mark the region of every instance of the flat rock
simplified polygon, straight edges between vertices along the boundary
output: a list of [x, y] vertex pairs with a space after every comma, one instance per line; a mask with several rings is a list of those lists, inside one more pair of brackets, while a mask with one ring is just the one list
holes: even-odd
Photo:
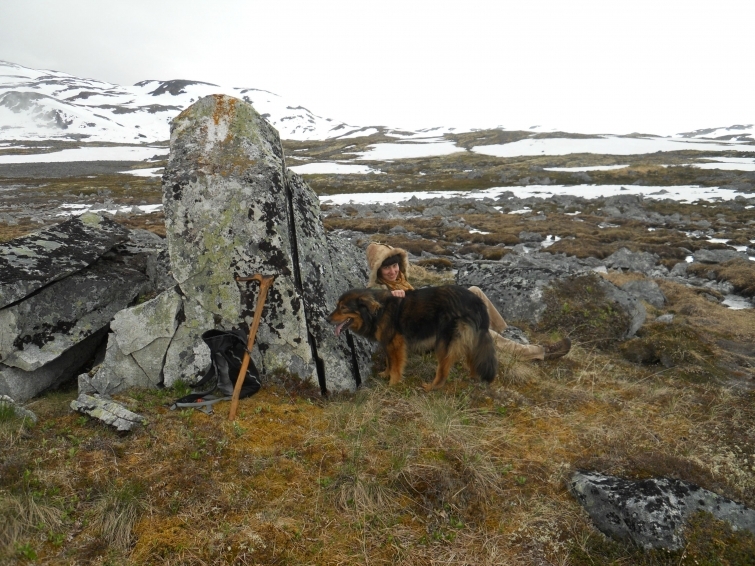
[[609, 476], [594, 472], [577, 471], [571, 477], [568, 486], [572, 494], [588, 513], [598, 529], [615, 540], [632, 543], [644, 549], [662, 548], [674, 550], [684, 547], [683, 527], [692, 514], [701, 511], [709, 512], [716, 518], [727, 522], [736, 530], [746, 530], [755, 534], [755, 510], [684, 481], [673, 479], [657, 478], [635, 481]]
[[108, 325], [114, 315], [150, 287], [147, 277], [138, 271], [107, 261], [98, 261], [92, 265], [44, 288], [27, 299], [0, 310], [0, 356], [3, 364], [29, 371], [35, 370], [47, 364], [81, 341]]
[[99, 420], [115, 428], [119, 431], [130, 431], [137, 427], [146, 426], [148, 423], [146, 418], [129, 410], [121, 404], [97, 395], [80, 394], [78, 398], [70, 403], [71, 409]]
[[651, 280], [638, 280], [628, 282], [620, 288], [633, 296], [648, 303], [657, 308], [662, 308], [666, 303], [666, 298], [657, 283]]
[[697, 262], [711, 264], [722, 263], [729, 260], [738, 258], [743, 259], [747, 259], [748, 257], [746, 253], [733, 250], [727, 250], [721, 249], [715, 250], [701, 249], [694, 252], [694, 261]]
[[5, 394], [19, 402], [26, 402], [44, 391], [56, 388], [76, 376], [82, 367], [92, 356], [105, 338], [106, 329], [101, 329], [64, 352], [61, 356], [34, 370], [28, 371], [0, 363], [0, 394]]
[[129, 231], [113, 221], [93, 213], [86, 213], [47, 229], [0, 244], [0, 308], [6, 307], [39, 289], [63, 278], [90, 265], [115, 245], [127, 239]]

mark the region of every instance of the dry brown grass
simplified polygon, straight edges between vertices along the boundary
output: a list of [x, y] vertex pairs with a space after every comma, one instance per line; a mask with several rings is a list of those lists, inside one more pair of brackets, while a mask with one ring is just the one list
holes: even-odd
[[[654, 562], [631, 548], [602, 541], [564, 485], [571, 471], [580, 466], [628, 477], [674, 476], [754, 505], [755, 476], [748, 452], [755, 424], [752, 393], [713, 383], [691, 383], [668, 376], [662, 368], [632, 364], [577, 344], [565, 359], [538, 364], [503, 360], [498, 379], [490, 386], [471, 380], [462, 367], [454, 367], [445, 390], [428, 395], [420, 387], [435, 372], [433, 356], [410, 355], [405, 383], [392, 389], [375, 377], [358, 393], [321, 401], [280, 382], [268, 382], [258, 395], [242, 401], [237, 422], [226, 421], [228, 403], [217, 404], [214, 416], [192, 411], [168, 411], [165, 405], [178, 391], [133, 391], [121, 397], [151, 421], [147, 429], [123, 436], [64, 409], [74, 392], [42, 397], [33, 406], [43, 418], [41, 424], [13, 437], [2, 459], [3, 470], [20, 470], [22, 474], [3, 475], [2, 509], [12, 507], [30, 485], [37, 505], [54, 510], [42, 528], [38, 519], [14, 522], [13, 544], [4, 551], [7, 560], [18, 560], [23, 550], [34, 550], [39, 564], [70, 564], [90, 561], [137, 564], [263, 563], [466, 564], [688, 564], [679, 553]], [[665, 289], [674, 308], [699, 299], [677, 286]], [[740, 539], [732, 539], [733, 548], [747, 548]], [[4, 441], [16, 429], [3, 428]], [[19, 508], [32, 509], [27, 499]]]

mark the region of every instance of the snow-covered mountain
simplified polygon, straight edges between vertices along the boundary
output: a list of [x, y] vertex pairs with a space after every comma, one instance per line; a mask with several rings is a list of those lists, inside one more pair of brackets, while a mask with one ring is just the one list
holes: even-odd
[[[382, 131], [408, 144], [425, 138], [436, 139], [449, 132], [460, 133], [471, 129], [447, 126], [413, 131], [370, 126], [353, 126], [316, 115], [300, 105], [268, 91], [251, 88], [226, 87], [193, 80], [143, 81], [131, 86], [122, 86], [89, 79], [83, 79], [62, 72], [30, 69], [10, 62], [0, 61], [0, 140], [78, 139], [83, 141], [124, 143], [157, 142], [169, 139], [169, 122], [182, 110], [203, 96], [222, 93], [248, 101], [277, 129], [283, 139], [300, 140], [318, 140], [355, 137]], [[715, 139], [719, 141], [752, 143], [755, 138], [755, 124], [742, 124], [726, 127], [711, 127], [677, 134], [671, 138], [688, 139]], [[545, 126], [528, 127], [531, 137], [549, 137], [560, 130]], [[569, 131], [573, 134], [611, 134], [577, 129]], [[508, 129], [502, 126], [491, 125], [490, 129]]]
[[169, 139], [169, 123], [179, 112], [203, 96], [222, 93], [248, 101], [276, 128], [283, 139], [327, 139], [356, 133], [367, 128], [351, 126], [315, 115], [305, 108], [268, 91], [250, 88], [230, 88], [191, 80], [143, 81], [131, 86], [122, 86], [48, 70], [36, 70], [0, 60], [0, 140], [80, 139], [86, 141], [126, 143], [153, 142]]

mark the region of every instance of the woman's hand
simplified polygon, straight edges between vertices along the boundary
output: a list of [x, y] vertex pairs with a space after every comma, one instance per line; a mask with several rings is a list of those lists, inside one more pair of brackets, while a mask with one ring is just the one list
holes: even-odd
[[405, 291], [403, 290], [392, 290], [391, 292], [393, 296], [401, 298], [405, 297]]

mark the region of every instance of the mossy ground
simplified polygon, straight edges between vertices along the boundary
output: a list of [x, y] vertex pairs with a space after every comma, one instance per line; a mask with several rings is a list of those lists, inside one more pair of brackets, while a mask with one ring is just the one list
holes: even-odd
[[[470, 380], [460, 365], [454, 368], [445, 390], [427, 395], [420, 386], [434, 376], [434, 358], [429, 355], [411, 355], [404, 384], [391, 388], [374, 376], [360, 392], [325, 398], [286, 375], [268, 376], [260, 393], [242, 401], [236, 422], [227, 421], [228, 403], [218, 403], [212, 416], [193, 410], [168, 411], [167, 405], [185, 390], [131, 391], [117, 398], [149, 420], [147, 428], [124, 435], [69, 409], [75, 389], [47, 394], [28, 405], [41, 419], [35, 427], [4, 416], [0, 431], [4, 448], [0, 462], [0, 501], [4, 563], [217, 564], [428, 564], [447, 562], [462, 564], [748, 564], [755, 556], [755, 539], [704, 517], [692, 522], [684, 551], [647, 553], [603, 538], [568, 492], [565, 483], [572, 469], [585, 467], [624, 477], [675, 476], [755, 507], [755, 392], [709, 371], [710, 364], [724, 364], [726, 353], [716, 348], [713, 336], [753, 342], [755, 335], [752, 313], [729, 311], [674, 283], [664, 283], [669, 312], [678, 312], [673, 323], [696, 330], [684, 347], [699, 355], [683, 360], [687, 371], [698, 371], [695, 381], [657, 364], [631, 363], [612, 351], [577, 341], [566, 359], [535, 364], [506, 360], [491, 386]], [[444, 282], [449, 276], [413, 266], [415, 281]]]

